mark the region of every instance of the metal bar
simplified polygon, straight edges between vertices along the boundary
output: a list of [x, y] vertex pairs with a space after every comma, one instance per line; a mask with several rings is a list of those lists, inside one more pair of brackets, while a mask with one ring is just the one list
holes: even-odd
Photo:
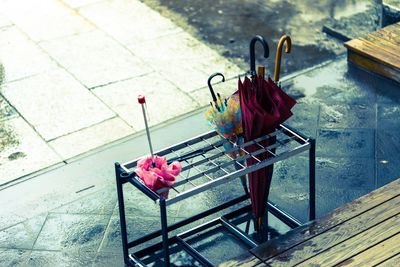
[[[199, 172], [201, 173], [203, 172], [199, 169], [194, 165], [195, 166], [191, 166]], [[209, 176], [206, 174], [205, 174], [201, 176], [206, 176], [208, 179], [212, 181], [213, 179]], [[194, 186], [196, 186], [196, 185], [186, 178], [185, 180], [190, 183]], [[175, 183], [176, 186], [179, 186], [183, 183], [176, 182], [178, 183]], [[176, 152], [175, 151], [171, 149], [171, 151], [176, 154], [178, 153]], [[191, 164], [185, 160], [188, 163], [190, 164], [188, 166]], [[182, 181], [184, 181], [183, 179]]]
[[304, 143], [308, 142], [309, 138], [302, 134], [298, 132], [293, 128], [285, 124], [280, 124], [280, 126], [284, 131], [289, 133], [299, 139], [300, 139], [301, 142]]
[[240, 170], [235, 171], [228, 175], [223, 176], [213, 180], [214, 181], [207, 182], [201, 185], [176, 195], [175, 197], [167, 200], [167, 205], [169, 205], [204, 191], [224, 183], [237, 177], [244, 175], [262, 168], [275, 163], [276, 162], [288, 158], [292, 156], [300, 153], [307, 150], [309, 146], [309, 142], [299, 147], [294, 150], [287, 152], [281, 154], [276, 157], [272, 157], [268, 159], [263, 161], [247, 167], [246, 169]]
[[238, 238], [245, 243], [250, 247], [253, 248], [258, 246], [258, 244], [251, 239], [240, 230], [237, 226], [233, 225], [222, 216], [220, 219], [221, 219], [221, 224], [226, 228], [233, 234]]
[[178, 236], [177, 235], [177, 239], [179, 243], [183, 246], [184, 250], [188, 252], [189, 254], [203, 265], [209, 267], [214, 267], [214, 265], [203, 256], [196, 250], [192, 247], [186, 242], [181, 238]]
[[160, 198], [160, 208], [161, 224], [162, 236], [163, 250], [164, 266], [166, 267], [170, 267], [169, 250], [168, 229], [167, 218], [166, 203], [164, 198]]
[[[199, 135], [190, 139], [176, 144], [155, 152], [156, 155], [163, 156], [170, 153], [170, 148], [179, 149], [185, 147], [187, 143], [192, 143], [192, 144], [196, 143], [201, 140], [199, 139], [202, 137], [210, 138], [218, 134], [213, 130]], [[141, 157], [138, 158], [121, 164], [122, 168], [127, 168], [128, 173], [130, 169], [134, 167], [135, 167], [137, 162]]]
[[121, 170], [120, 165], [119, 163], [115, 163], [116, 184], [117, 188], [118, 202], [119, 209], [120, 225], [121, 236], [122, 242], [122, 246], [124, 261], [127, 265], [128, 263], [129, 252], [128, 249], [128, 242], [127, 233], [126, 222], [125, 209], [124, 202], [123, 189], [122, 184], [120, 180], [124, 178], [121, 177]]
[[315, 170], [316, 166], [315, 157], [316, 143], [315, 139], [310, 139], [309, 162], [309, 213], [309, 220], [315, 220], [316, 216], [316, 206], [315, 202], [316, 198], [315, 194]]
[[[143, 263], [140, 259], [133, 254], [131, 254], [130, 253], [129, 258], [135, 265], [133, 265], [133, 266], [138, 267], [146, 267], [147, 265]], [[132, 266], [131, 264], [129, 262], [129, 266]]]
[[277, 207], [276, 205], [270, 202], [267, 202], [268, 208], [267, 210], [272, 214], [289, 226], [289, 227], [294, 228], [298, 227], [299, 226], [303, 224], [297, 219], [292, 216], [286, 212]]
[[[212, 160], [208, 158], [203, 154], [201, 156], [206, 159], [207, 159], [207, 161], [211, 163], [215, 166], [219, 168], [221, 170], [227, 174], [230, 172], [228, 172], [217, 164]], [[213, 149], [219, 149], [215, 146], [213, 145], [209, 145], [213, 147]], [[187, 146], [193, 149], [191, 145], [189, 145]]]
[[[250, 197], [247, 195], [242, 195], [242, 196], [235, 198], [220, 205], [212, 208], [183, 220], [171, 225], [167, 228], [168, 232], [170, 232], [188, 224], [192, 223], [217, 212], [232, 206], [244, 201], [248, 199]], [[162, 235], [162, 231], [161, 230], [157, 230], [133, 241], [129, 243], [128, 244], [128, 248], [131, 248], [138, 245], [158, 237]]]
[[[214, 168], [210, 168], [206, 171], [200, 171], [200, 173], [185, 179], [186, 180], [179, 181], [175, 183], [175, 186], [179, 186], [187, 181], [189, 181], [194, 180], [203, 176], [203, 173], [212, 173], [218, 170], [218, 169], [219, 168], [215, 167]], [[250, 156], [250, 153], [243, 149], [241, 149], [247, 153], [247, 155], [237, 157], [235, 161], [244, 161], [251, 157], [255, 158], [258, 162], [257, 164], [261, 162], [261, 161], [253, 156], [252, 155], [257, 155], [267, 152], [261, 149], [254, 152]], [[197, 162], [188, 165], [188, 167], [194, 167], [195, 165], [199, 165], [208, 161], [206, 160], [208, 159], [204, 159]], [[267, 147], [269, 149], [273, 149], [279, 147], [278, 143]], [[226, 162], [220, 166], [227, 166], [231, 164], [235, 164], [235, 162], [231, 161], [227, 162]], [[212, 156], [211, 158], [218, 158], [213, 156]], [[285, 141], [287, 140], [289, 139], [285, 139]], [[296, 148], [297, 149], [292, 149], [294, 150], [298, 149]]]
[[135, 176], [134, 177], [130, 177], [133, 173], [131, 173], [127, 179], [129, 182], [141, 191], [151, 199], [154, 201], [156, 201], [160, 199], [160, 198], [155, 192], [151, 190], [140, 181], [139, 182], [139, 178], [134, 174]]

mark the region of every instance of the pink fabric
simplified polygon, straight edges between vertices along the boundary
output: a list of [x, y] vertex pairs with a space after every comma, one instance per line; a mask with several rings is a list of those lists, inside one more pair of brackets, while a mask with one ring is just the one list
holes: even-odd
[[[168, 165], [165, 157], [155, 156], [153, 158], [147, 157], [139, 160], [137, 166], [135, 170], [136, 174], [140, 177], [147, 187], [154, 191], [156, 191], [162, 188], [166, 187], [170, 188], [175, 182], [176, 178], [180, 173], [182, 168], [179, 162], [175, 161]], [[154, 160], [155, 167], [151, 166]], [[165, 194], [162, 196], [166, 196], [169, 194]]]

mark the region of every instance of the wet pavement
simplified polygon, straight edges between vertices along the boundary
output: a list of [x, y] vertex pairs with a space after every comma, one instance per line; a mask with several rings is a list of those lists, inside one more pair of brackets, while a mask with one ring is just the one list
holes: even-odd
[[[153, 147], [160, 149], [209, 130], [200, 107], [209, 101], [207, 88], [201, 87], [206, 73], [220, 71], [218, 63], [208, 66], [202, 60], [176, 45], [196, 43], [200, 55], [216, 56], [216, 52], [197, 42], [181, 29], [196, 28], [196, 34], [223, 55], [231, 58], [240, 67], [231, 68], [247, 69], [248, 40], [255, 34], [242, 25], [250, 25], [275, 42], [281, 34], [289, 32], [294, 40], [293, 52], [282, 65], [283, 73], [293, 73], [288, 76], [283, 75], [283, 89], [299, 101], [288, 124], [317, 140], [317, 217], [400, 177], [399, 141], [400, 89], [399, 84], [349, 66], [340, 42], [329, 38], [320, 32], [321, 26], [329, 21], [370, 9], [371, 1], [320, 1], [320, 6], [301, 1], [243, 1], [242, 18], [238, 20], [233, 1], [219, 1], [214, 5], [197, 6], [203, 1], [185, 1], [173, 7], [170, 1], [143, 1], [169, 16], [183, 28], [168, 27], [162, 29], [170, 33], [159, 38], [165, 45], [157, 45], [154, 41], [140, 40], [156, 53], [150, 54], [130, 40], [134, 32], [128, 27], [119, 29], [117, 21], [130, 21], [130, 15], [116, 16], [128, 6], [109, 1], [85, 1], [85, 3], [68, 0], [68, 5], [93, 21], [102, 31], [92, 30], [93, 25], [81, 20], [75, 23], [87, 25], [74, 34], [60, 37], [58, 31], [43, 31], [25, 23], [17, 13], [15, 18], [25, 30], [32, 30], [30, 39], [35, 40], [60, 64], [68, 67], [69, 71], [54, 68], [52, 59], [40, 65], [47, 71], [28, 64], [25, 69], [12, 72], [13, 81], [2, 78], [6, 89], [0, 96], [0, 124], [2, 153], [6, 155], [7, 163], [1, 158], [2, 176], [15, 177], [38, 170], [19, 160], [53, 167], [0, 188], [0, 266], [123, 266], [113, 162], [127, 162], [148, 152], [145, 136], [140, 131], [133, 135], [131, 126], [136, 124], [141, 112], [126, 105], [125, 98], [135, 99], [136, 91], [129, 90], [139, 82], [151, 96], [158, 96], [151, 86], [164, 87], [163, 99], [170, 97], [174, 91], [199, 103], [194, 106], [183, 100], [167, 117], [156, 117], [152, 131]], [[71, 60], [61, 44], [85, 44], [82, 54], [90, 53], [92, 39], [104, 44], [103, 51], [116, 40], [128, 43], [128, 50], [141, 54], [141, 59], [164, 59], [149, 73], [125, 80], [126, 71], [106, 73], [100, 66], [83, 67], [87, 62]], [[308, 197], [307, 193], [308, 165], [307, 153], [276, 164], [270, 195], [272, 201], [302, 221], [306, 221]], [[71, 133], [62, 123], [53, 128], [50, 122], [34, 114], [29, 100], [46, 102], [27, 90], [31, 84], [44, 89], [36, 93], [51, 98], [49, 83], [62, 83], [59, 94], [69, 93], [68, 104], [81, 97], [89, 99], [86, 106], [69, 114], [85, 113], [79, 125], [75, 124], [74, 117], [63, 117], [63, 121], [70, 121], [76, 131]], [[157, 206], [134, 188], [125, 188], [129, 237], [134, 238], [160, 227]], [[242, 191], [240, 183], [234, 181], [222, 189], [213, 190], [171, 207], [168, 212], [171, 223], [191, 214], [211, 207]], [[215, 262], [242, 254], [243, 248], [227, 233], [211, 231], [204, 238], [190, 240]], [[185, 70], [197, 77], [195, 83], [183, 76], [177, 77], [182, 85], [178, 92], [172, 81], [154, 81], [158, 75], [169, 76], [168, 72], [176, 73], [177, 67], [165, 68], [172, 61], [165, 52], [170, 50], [183, 61], [189, 58], [202, 68], [201, 75], [189, 67]], [[0, 27], [11, 37], [27, 39], [12, 22], [0, 16]], [[97, 149], [96, 132], [111, 131], [111, 138], [106, 137], [99, 143], [108, 143], [123, 136], [127, 137]], [[236, 88], [236, 79], [232, 78], [224, 84], [215, 85], [215, 89], [228, 94]], [[288, 227], [276, 220], [271, 220], [271, 231], [277, 235], [288, 231]], [[44, 56], [35, 42], [20, 50], [32, 54], [37, 59]], [[177, 252], [174, 256], [178, 266], [194, 264], [187, 255]], [[210, 7], [222, 20], [214, 25], [210, 25]], [[282, 27], [264, 28], [266, 16]], [[107, 80], [106, 74], [123, 80], [95, 87]], [[289, 24], [282, 10], [284, 5], [294, 17]], [[293, 72], [329, 59], [334, 59], [305, 71]], [[105, 22], [100, 14], [112, 14], [115, 20]], [[124, 62], [117, 56], [114, 63], [129, 67], [132, 62]], [[166, 119], [188, 112], [178, 120], [161, 123]], [[254, 8], [263, 10], [258, 17], [249, 16]], [[154, 97], [152, 109], [163, 104]], [[86, 146], [76, 148], [70, 144], [79, 144], [84, 139]], [[64, 30], [69, 33], [78, 30], [71, 25]], [[311, 18], [307, 18], [305, 10], [309, 8], [313, 11]], [[19, 99], [18, 91], [28, 95], [27, 99]], [[125, 54], [125, 47], [118, 47], [118, 55]], [[228, 23], [233, 32], [223, 31]], [[61, 108], [57, 113], [48, 116], [62, 116]], [[141, 37], [157, 33], [159, 29], [154, 30]], [[43, 113], [51, 113], [44, 104]], [[89, 116], [91, 111], [97, 113], [96, 118]], [[94, 123], [96, 127], [80, 129]], [[75, 155], [93, 149], [89, 154]], [[108, 109], [100, 109], [105, 101]], [[31, 118], [32, 123], [27, 125], [26, 118]], [[301, 24], [304, 31], [296, 31]], [[61, 101], [59, 106], [69, 106]]]
[[344, 53], [345, 49], [341, 43], [322, 32], [323, 25], [328, 25], [350, 37], [355, 37], [374, 30], [379, 26], [380, 6], [377, 1], [372, 0], [350, 1], [325, 0], [316, 2], [311, 0], [302, 1], [288, 0], [283, 1], [269, 0], [221, 0], [217, 1], [211, 0], [200, 1], [170, 0], [141, 0], [162, 14], [170, 17], [172, 21], [209, 44], [222, 55], [231, 59], [243, 69], [247, 69], [249, 60], [248, 49], [248, 44], [255, 33], [265, 37], [270, 47], [270, 58], [262, 63], [266, 65], [269, 73], [273, 72], [276, 46], [280, 37], [285, 34], [289, 34], [292, 38], [293, 54], [283, 56], [282, 76], [323, 62]]
[[[145, 136], [139, 135], [90, 156], [80, 159], [30, 180], [4, 189], [0, 191], [0, 204], [3, 208], [0, 217], [0, 265], [33, 266], [75, 265], [80, 266], [122, 266], [121, 245], [113, 168], [113, 161], [122, 162], [133, 159], [147, 151]], [[390, 81], [348, 66], [346, 58], [342, 57], [337, 60], [283, 80], [283, 88], [299, 101], [288, 124], [317, 139], [317, 218], [322, 216], [333, 209], [400, 177], [398, 153], [400, 149], [397, 133], [400, 128], [398, 107], [400, 96], [399, 85]], [[302, 221], [306, 221], [307, 207], [308, 160], [306, 153], [276, 164], [271, 189], [270, 200]], [[134, 238], [160, 227], [157, 206], [134, 188], [125, 186], [129, 237]], [[154, 145], [158, 149], [206, 131], [208, 127], [201, 112], [194, 115], [153, 130]], [[171, 223], [190, 214], [206, 209], [242, 191], [240, 183], [233, 181], [223, 189], [213, 190], [171, 207], [168, 212]], [[200, 239], [194, 239], [190, 241], [211, 258], [215, 263], [242, 253], [243, 249], [229, 234], [212, 230]], [[276, 221], [272, 230], [281, 234], [287, 231], [288, 227]], [[180, 262], [191, 261], [179, 253], [174, 256]], [[16, 196], [20, 196], [17, 201], [11, 201]], [[177, 133], [176, 129], [187, 129]]]

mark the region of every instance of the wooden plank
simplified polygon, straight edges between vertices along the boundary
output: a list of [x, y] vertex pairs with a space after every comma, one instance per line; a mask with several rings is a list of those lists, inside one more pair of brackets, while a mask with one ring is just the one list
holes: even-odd
[[400, 83], [400, 70], [390, 67], [381, 64], [371, 59], [367, 58], [364, 57], [354, 52], [349, 50], [348, 53], [348, 61], [353, 63], [358, 66], [372, 72], [379, 74], [383, 76], [394, 80]]
[[355, 39], [345, 43], [345, 44], [347, 48], [356, 52], [366, 57], [371, 58], [382, 64], [387, 66], [396, 68], [400, 68], [400, 58], [380, 49], [374, 45], [374, 44], [364, 40]]
[[396, 43], [400, 43], [400, 36], [396, 33], [390, 30], [384, 28], [379, 31], [381, 34], [382, 32], [382, 34], [386, 39], [394, 41]]
[[400, 253], [395, 256], [389, 259], [384, 262], [383, 262], [376, 266], [378, 267], [397, 267], [399, 266], [400, 258]]
[[233, 259], [225, 262], [218, 265], [220, 267], [233, 267], [238, 266], [251, 267], [255, 267], [268, 266], [257, 258], [253, 256], [249, 256], [248, 258], [242, 259]]
[[381, 49], [394, 55], [395, 56], [400, 57], [400, 45], [398, 44], [394, 44], [388, 41], [378, 37], [372, 35], [368, 35], [360, 39], [362, 40], [366, 40], [375, 44], [381, 48]]
[[398, 36], [400, 36], [400, 24], [398, 23], [394, 24], [388, 26], [381, 29], [382, 30], [389, 32], [391, 32]]
[[381, 39], [393, 44], [394, 45], [398, 45], [398, 41], [397, 43], [394, 39], [387, 35], [383, 32], [377, 31], [379, 32], [373, 32], [368, 34], [369, 36], [373, 36]]
[[251, 250], [251, 252], [263, 261], [265, 261], [290, 249], [310, 239], [315, 236], [328, 230], [334, 227], [338, 224], [343, 223], [372, 209], [375, 207], [400, 195], [400, 179], [397, 179], [389, 184], [336, 209], [319, 220], [317, 224], [315, 221], [292, 230], [280, 237], [269, 241]]
[[[353, 257], [348, 259], [345, 261], [339, 264], [339, 266], [374, 266], [386, 261], [386, 260], [390, 259], [400, 253], [400, 234], [398, 234], [388, 239]], [[400, 261], [397, 261], [398, 265], [400, 265]]]
[[338, 264], [344, 260], [350, 258], [391, 237], [399, 233], [400, 229], [398, 226], [400, 223], [400, 215], [399, 215], [380, 223], [380, 224], [349, 239], [327, 250], [322, 253], [318, 254], [314, 257], [310, 258], [297, 266], [313, 266], [317, 265], [324, 266], [332, 266]]
[[272, 258], [265, 262], [273, 266], [293, 266], [313, 256], [337, 245], [344, 241], [361, 233], [362, 232], [374, 227], [386, 220], [398, 215], [400, 216], [400, 210], [395, 208], [400, 206], [400, 196], [397, 197], [378, 206], [359, 216], [353, 218], [328, 230], [289, 250]]

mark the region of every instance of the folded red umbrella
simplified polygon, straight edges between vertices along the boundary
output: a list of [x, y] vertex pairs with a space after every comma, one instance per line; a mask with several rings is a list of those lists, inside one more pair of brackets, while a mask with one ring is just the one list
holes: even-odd
[[[245, 77], [243, 82], [239, 79], [238, 85], [242, 116], [242, 124], [245, 142], [261, 137], [272, 132], [282, 123], [292, 115], [291, 109], [297, 102], [289, 96], [273, 81], [270, 78], [266, 81], [263, 76], [255, 76], [254, 51], [255, 42], [260, 41], [264, 48], [264, 57], [268, 57], [268, 46], [264, 39], [260, 36], [256, 36], [250, 43], [251, 67], [252, 79]], [[273, 170], [273, 165], [269, 166], [248, 174], [251, 201], [253, 214], [258, 221], [258, 228], [261, 224], [261, 219], [266, 210], [266, 207]], [[268, 147], [276, 142], [275, 136], [260, 142], [261, 146]], [[273, 155], [267, 151], [257, 155], [257, 158], [262, 161], [267, 159]], [[255, 144], [247, 147], [248, 152], [252, 153], [260, 149], [259, 145]], [[248, 166], [256, 164], [258, 161], [251, 156], [247, 161]], [[272, 154], [276, 151], [271, 150]]]

